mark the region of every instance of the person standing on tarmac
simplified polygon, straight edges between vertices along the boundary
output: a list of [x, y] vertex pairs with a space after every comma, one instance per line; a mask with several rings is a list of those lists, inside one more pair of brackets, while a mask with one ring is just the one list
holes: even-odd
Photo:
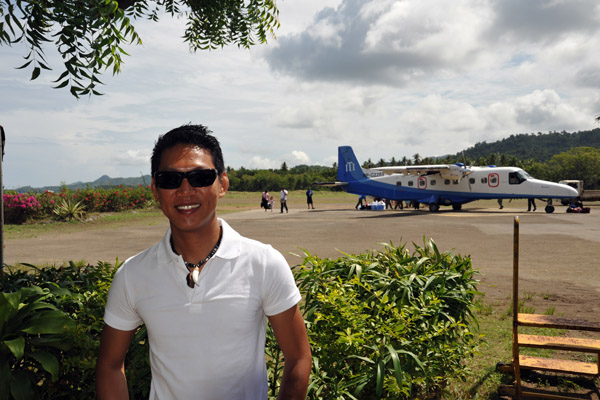
[[288, 191], [284, 188], [281, 191], [281, 195], [280, 199], [281, 205], [281, 212], [279, 213], [283, 213], [283, 210], [285, 207], [286, 213], [288, 213], [287, 200]]

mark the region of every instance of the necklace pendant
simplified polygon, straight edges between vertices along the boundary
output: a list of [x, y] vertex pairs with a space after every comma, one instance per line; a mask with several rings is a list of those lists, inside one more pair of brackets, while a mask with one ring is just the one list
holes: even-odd
[[195, 284], [198, 284], [198, 282], [200, 271], [198, 267], [195, 267], [192, 272], [192, 279]]

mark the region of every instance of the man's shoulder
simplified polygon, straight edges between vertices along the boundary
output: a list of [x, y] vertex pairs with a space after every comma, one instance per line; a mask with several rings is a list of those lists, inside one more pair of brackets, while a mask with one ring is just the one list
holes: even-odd
[[152, 246], [127, 259], [122, 267], [135, 268], [138, 266], [147, 266], [150, 264], [156, 264], [158, 260], [158, 256], [160, 245], [161, 247], [162, 242], [157, 242]]
[[271, 245], [265, 243], [258, 240], [241, 235], [239, 235], [239, 237], [240, 245], [247, 250], [266, 251], [270, 249], [273, 249]]
[[259, 257], [270, 257], [277, 254], [277, 255], [281, 254], [279, 251], [272, 247], [272, 245], [265, 243], [255, 239], [244, 236], [238, 233], [239, 243], [240, 249], [240, 253], [248, 256]]

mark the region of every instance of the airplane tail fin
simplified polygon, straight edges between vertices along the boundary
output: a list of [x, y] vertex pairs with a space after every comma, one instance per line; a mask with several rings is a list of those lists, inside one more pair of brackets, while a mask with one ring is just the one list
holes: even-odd
[[337, 180], [344, 182], [359, 180], [365, 178], [363, 171], [351, 147], [349, 146], [340, 146], [338, 149], [338, 167]]

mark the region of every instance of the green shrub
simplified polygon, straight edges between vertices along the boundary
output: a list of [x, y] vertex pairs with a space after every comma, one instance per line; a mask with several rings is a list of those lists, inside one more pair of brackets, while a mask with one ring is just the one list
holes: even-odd
[[[354, 256], [348, 255], [337, 260], [321, 259], [307, 254], [303, 264], [295, 273], [296, 280], [305, 299], [302, 308], [307, 324], [313, 357], [313, 367], [308, 399], [401, 399], [434, 397], [440, 393], [449, 378], [459, 378], [466, 373], [465, 361], [475, 352], [475, 339], [469, 325], [475, 321], [472, 315], [473, 300], [476, 293], [476, 282], [469, 258], [439, 252], [434, 242], [430, 240], [410, 254], [406, 248], [387, 245], [384, 251]], [[277, 359], [270, 359], [270, 371]]]
[[[295, 278], [305, 300], [301, 306], [307, 325], [314, 360], [307, 399], [385, 399], [434, 398], [440, 395], [447, 380], [462, 377], [467, 371], [465, 362], [475, 351], [475, 339], [469, 326], [475, 322], [471, 313], [476, 292], [470, 258], [439, 252], [432, 240], [410, 254], [406, 248], [387, 245], [384, 251], [343, 257], [336, 260], [316, 258], [307, 253], [302, 266], [295, 270]], [[96, 266], [71, 264], [61, 267], [37, 268], [29, 264], [30, 271], [8, 269], [0, 279], [0, 322], [0, 361], [0, 373], [0, 399], [89, 399], [95, 396], [95, 366], [106, 298], [115, 271], [120, 265], [117, 259], [116, 268], [105, 262]], [[126, 360], [126, 368], [131, 399], [148, 398], [150, 371], [146, 328], [142, 326], [134, 336]], [[272, 332], [268, 327], [266, 351], [270, 398], [275, 399], [282, 373], [283, 359]], [[18, 324], [5, 322], [16, 320], [18, 314], [23, 327], [42, 316], [50, 316], [41, 320], [58, 328], [48, 332], [23, 331]], [[8, 392], [12, 383], [32, 390]]]
[[0, 398], [21, 400], [42, 398], [41, 392], [58, 381], [60, 376], [59, 367], [60, 354], [72, 348], [73, 343], [65, 333], [73, 328], [74, 322], [67, 315], [52, 304], [51, 299], [57, 292], [35, 286], [20, 288], [17, 292], [0, 293]]
[[[44, 292], [44, 302], [57, 310], [56, 314], [57, 324], [64, 318], [69, 318], [68, 330], [53, 336], [56, 344], [61, 344], [53, 352], [59, 368], [57, 379], [49, 379], [44, 371], [38, 368], [32, 368], [24, 363], [13, 363], [10, 367], [10, 373], [17, 376], [30, 374], [32, 382], [41, 382], [35, 389], [35, 399], [89, 399], [95, 397], [95, 366], [99, 345], [100, 333], [104, 325], [103, 316], [106, 298], [115, 270], [110, 263], [99, 262], [97, 266], [70, 264], [65, 266], [38, 268], [32, 265], [24, 264], [30, 270], [8, 268], [0, 280], [0, 286], [3, 296], [13, 296], [21, 291], [40, 290]], [[26, 348], [37, 346], [39, 338], [34, 335], [23, 335]], [[21, 298], [21, 309], [26, 309], [39, 300], [32, 298]], [[32, 397], [4, 396], [0, 391], [0, 399], [19, 399]], [[33, 312], [36, 319], [41, 315], [37, 309]], [[6, 371], [0, 370], [0, 377], [6, 377]]]
[[76, 220], [79, 221], [83, 221], [85, 214], [85, 207], [82, 203], [82, 201], [76, 202], [70, 199], [63, 198], [57, 206], [52, 211], [59, 220], [68, 221]]

